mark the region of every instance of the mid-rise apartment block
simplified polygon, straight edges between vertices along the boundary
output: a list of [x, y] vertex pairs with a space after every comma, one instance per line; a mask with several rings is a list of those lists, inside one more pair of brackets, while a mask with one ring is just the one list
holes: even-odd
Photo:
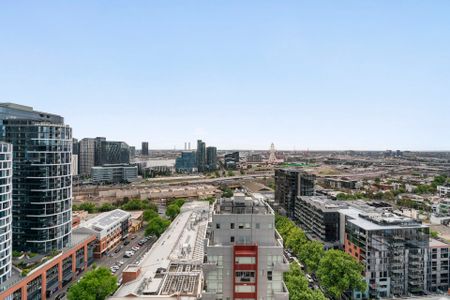
[[234, 197], [227, 199], [221, 199], [216, 202], [212, 213], [206, 240], [204, 268], [205, 285], [202, 299], [269, 299], [286, 300], [290, 297], [283, 281], [283, 273], [289, 270], [289, 265], [283, 255], [283, 240], [275, 229], [275, 216], [273, 211], [265, 202], [249, 197], [242, 193], [235, 193]]
[[289, 168], [285, 169], [275, 169], [275, 183], [276, 187], [275, 192], [275, 203], [282, 208], [282, 213], [294, 219], [295, 205], [298, 196], [314, 196], [315, 175], [309, 174], [299, 169], [294, 169]]
[[412, 295], [422, 295], [428, 291], [429, 261], [429, 228], [416, 220], [381, 211], [351, 207], [340, 210], [342, 215], [341, 226], [344, 250], [364, 265], [364, 276], [369, 287], [365, 293], [355, 293], [353, 298], [362, 299], [375, 299], [393, 297], [402, 297]]
[[340, 223], [340, 215], [339, 210], [347, 206], [343, 203], [329, 200], [326, 196], [299, 196], [295, 204], [295, 218], [300, 224], [310, 238], [319, 240], [331, 246], [334, 244], [339, 245]]
[[430, 291], [434, 293], [448, 293], [450, 280], [449, 282], [450, 261], [449, 259], [450, 245], [441, 241], [434, 239], [430, 239], [430, 263], [429, 282], [428, 286]]

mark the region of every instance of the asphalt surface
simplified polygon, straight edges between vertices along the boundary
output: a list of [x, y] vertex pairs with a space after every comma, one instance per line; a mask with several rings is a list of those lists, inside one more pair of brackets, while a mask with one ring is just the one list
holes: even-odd
[[[93, 263], [97, 266], [101, 266], [110, 269], [111, 266], [116, 265], [118, 261], [123, 261], [124, 263], [114, 275], [120, 280], [122, 276], [122, 272], [127, 265], [133, 264], [137, 261], [142, 258], [144, 254], [148, 251], [156, 240], [156, 238], [151, 239], [141, 246], [138, 245], [138, 243], [144, 236], [144, 230], [142, 229], [135, 233], [129, 235], [127, 239], [130, 243], [125, 246], [123, 241], [110, 251], [109, 254], [100, 259], [96, 259]], [[59, 295], [63, 293], [67, 294], [67, 290], [80, 279], [81, 279], [86, 272], [83, 272], [78, 276], [70, 283], [64, 287], [59, 291], [55, 294], [47, 298], [49, 300], [53, 300]], [[135, 246], [141, 247], [131, 258], [127, 258], [123, 257], [126, 251], [130, 250]], [[115, 250], [121, 247], [123, 246], [119, 252], [115, 253]], [[91, 270], [93, 266], [90, 266], [87, 271]], [[131, 239], [132, 236], [135, 236], [135, 239]], [[67, 299], [67, 295], [65, 297], [61, 299]]]

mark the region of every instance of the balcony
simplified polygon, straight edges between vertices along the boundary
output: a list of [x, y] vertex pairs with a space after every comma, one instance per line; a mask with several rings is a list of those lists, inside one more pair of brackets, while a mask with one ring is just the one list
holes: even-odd
[[280, 291], [273, 292], [273, 296], [274, 300], [289, 300], [289, 293], [287, 288], [284, 282], [282, 284], [282, 290]]
[[283, 261], [281, 262], [275, 262], [271, 265], [273, 265], [273, 270], [276, 271], [281, 272], [285, 272], [289, 271], [289, 264], [285, 258], [283, 256]]

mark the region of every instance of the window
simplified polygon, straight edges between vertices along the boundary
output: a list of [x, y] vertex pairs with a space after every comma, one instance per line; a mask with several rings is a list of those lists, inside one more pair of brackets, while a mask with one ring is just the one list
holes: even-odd
[[240, 223], [238, 226], [239, 229], [244, 229], [244, 224]]
[[220, 223], [216, 223], [216, 229], [220, 229]]
[[255, 226], [256, 229], [260, 229], [260, 223], [256, 223]]
[[267, 279], [268, 281], [272, 281], [272, 271], [267, 271]]
[[255, 257], [235, 257], [235, 263], [240, 264], [255, 264], [256, 262], [256, 261]]
[[231, 223], [230, 225], [230, 229], [234, 229], [234, 223]]
[[234, 243], [235, 239], [234, 236], [231, 236], [230, 238], [230, 242], [233, 243]]

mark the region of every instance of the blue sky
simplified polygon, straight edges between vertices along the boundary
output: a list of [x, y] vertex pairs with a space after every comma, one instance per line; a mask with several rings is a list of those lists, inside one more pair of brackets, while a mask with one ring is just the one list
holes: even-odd
[[168, 1], [130, 0], [116, 1], [10, 1], [0, 1], [0, 101], [30, 105], [37, 109], [61, 114], [72, 127], [76, 138], [102, 136], [115, 140], [124, 140], [133, 145], [140, 145], [141, 140], [148, 140], [151, 148], [181, 148], [186, 140], [193, 143], [198, 137], [222, 149], [268, 149], [272, 141], [278, 149], [355, 149], [450, 150], [450, 1], [397, 0], [337, 1]]

